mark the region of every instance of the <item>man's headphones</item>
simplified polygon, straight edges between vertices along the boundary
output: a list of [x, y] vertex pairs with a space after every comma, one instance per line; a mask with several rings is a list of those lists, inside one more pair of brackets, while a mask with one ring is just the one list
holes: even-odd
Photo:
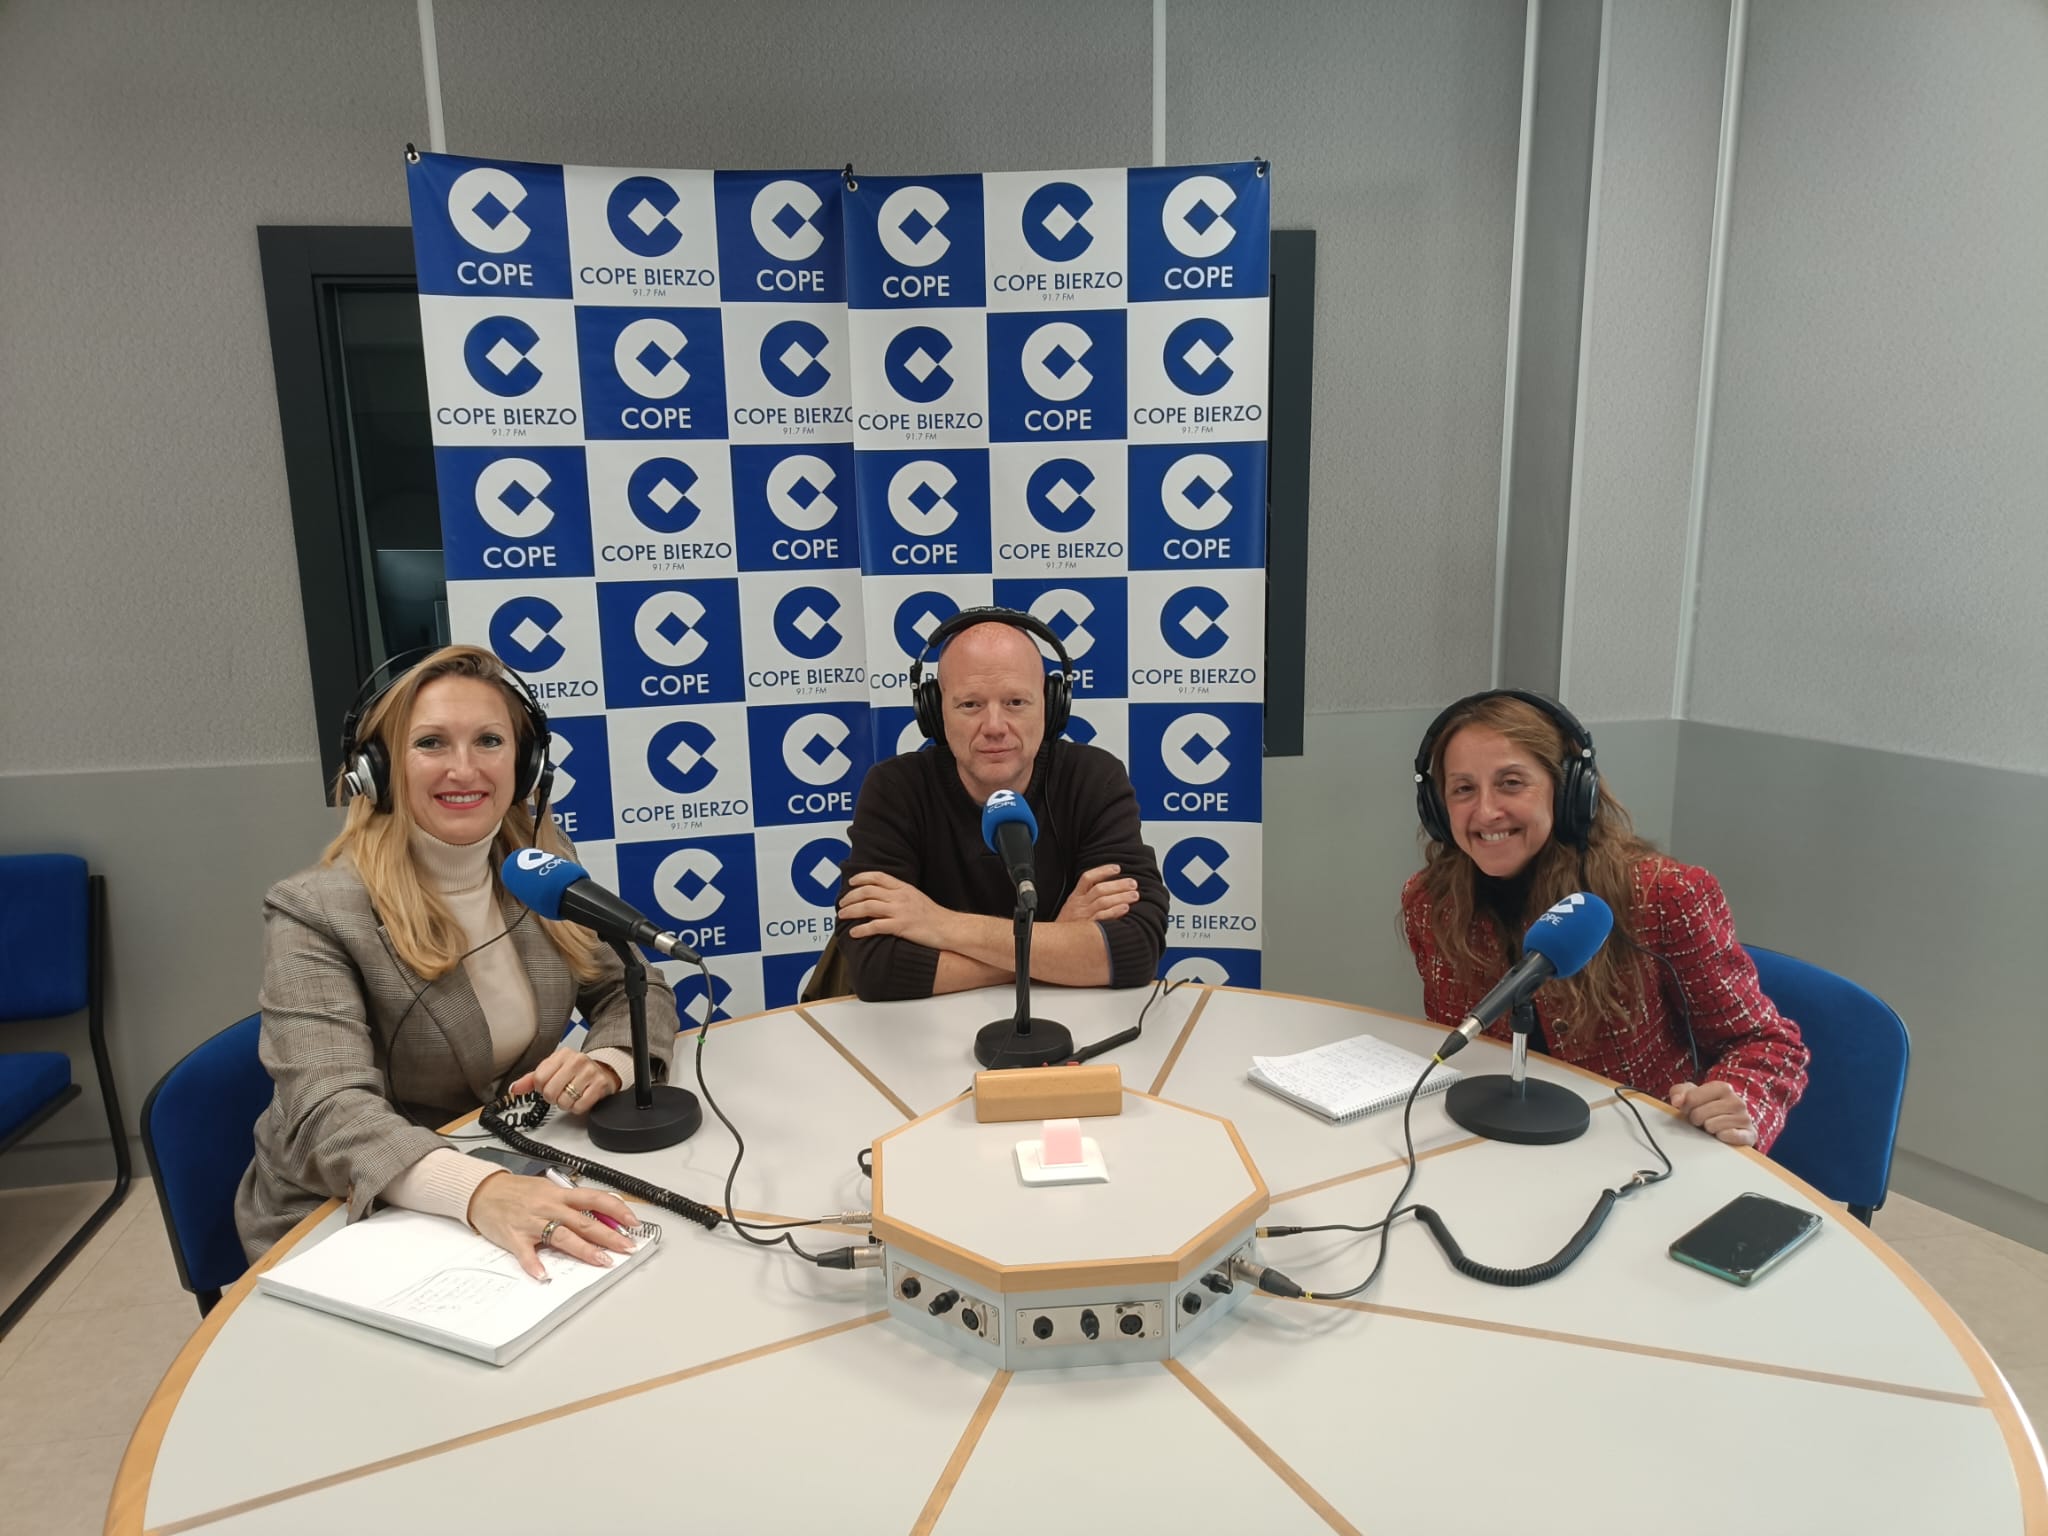
[[1582, 849], [1586, 846], [1599, 804], [1599, 776], [1592, 737], [1581, 722], [1559, 702], [1534, 693], [1511, 688], [1480, 692], [1458, 700], [1440, 712], [1423, 737], [1414, 763], [1418, 817], [1427, 835], [1446, 846], [1454, 844], [1448, 814], [1432, 770], [1438, 738], [1450, 717], [1467, 706], [1495, 698], [1514, 699], [1535, 708], [1560, 728], [1568, 742], [1567, 755], [1557, 778], [1553, 830], [1560, 839]]
[[[377, 666], [360, 686], [342, 724], [341, 741], [344, 786], [350, 795], [371, 799], [377, 812], [390, 812], [392, 785], [390, 754], [385, 742], [376, 736], [358, 741], [359, 723], [404, 673], [439, 649], [430, 647], [405, 652]], [[525, 679], [499, 661], [500, 673], [525, 719], [514, 723], [515, 733], [520, 737], [513, 793], [515, 804], [533, 796], [536, 817], [545, 812], [555, 768], [547, 754], [551, 738], [547, 716]]]
[[909, 672], [916, 723], [925, 740], [944, 740], [943, 703], [935, 659], [931, 677], [922, 676], [926, 657], [935, 658], [954, 635], [988, 621], [1005, 624], [1023, 631], [1048, 644], [1060, 663], [1060, 671], [1047, 671], [1044, 678], [1045, 742], [1059, 738], [1070, 718], [1073, 683], [1073, 664], [1058, 636], [1044, 622], [1028, 613], [996, 606], [967, 607], [938, 625], [927, 637], [922, 651], [912, 664]]

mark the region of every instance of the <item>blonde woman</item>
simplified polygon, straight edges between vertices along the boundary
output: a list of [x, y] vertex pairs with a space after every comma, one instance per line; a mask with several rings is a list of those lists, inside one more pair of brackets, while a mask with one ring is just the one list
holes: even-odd
[[[504, 893], [497, 871], [508, 853], [530, 846], [571, 854], [548, 814], [547, 718], [524, 685], [486, 650], [458, 645], [435, 652], [377, 692], [374, 673], [344, 725], [345, 824], [318, 863], [267, 892], [260, 1051], [276, 1092], [255, 1130], [255, 1155], [236, 1195], [236, 1225], [252, 1262], [326, 1198], [342, 1199], [352, 1222], [382, 1203], [462, 1219], [543, 1280], [542, 1245], [597, 1265], [630, 1245], [590, 1211], [629, 1225], [636, 1219], [617, 1197], [512, 1173], [463, 1155], [431, 1129], [504, 1094], [534, 1091], [564, 1112], [581, 1115], [631, 1079], [630, 1028], [620, 960], [585, 928], [541, 919]], [[657, 1075], [665, 1075], [678, 1026], [673, 996], [656, 972], [648, 977], [649, 1042]], [[583, 1051], [560, 1045], [573, 1007], [590, 1025]]]

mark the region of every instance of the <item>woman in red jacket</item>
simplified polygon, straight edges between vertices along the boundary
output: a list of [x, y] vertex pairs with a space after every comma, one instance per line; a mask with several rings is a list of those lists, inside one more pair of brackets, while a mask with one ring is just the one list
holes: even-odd
[[[1600, 778], [1589, 733], [1563, 706], [1534, 694], [1502, 689], [1460, 699], [1431, 724], [1416, 758], [1418, 811], [1429, 839], [1424, 867], [1407, 882], [1402, 897], [1404, 930], [1423, 982], [1426, 1014], [1437, 1023], [1455, 1026], [1519, 955], [1521, 936], [1537, 915], [1573, 890], [1601, 895], [1616, 915], [1614, 936], [1577, 976], [1548, 983], [1537, 993], [1531, 1046], [1667, 1100], [1694, 1124], [1728, 1143], [1768, 1149], [1805, 1087], [1808, 1053], [1795, 1024], [1781, 1016], [1760, 991], [1754, 965], [1738, 944], [1726, 901], [1713, 875], [1663, 855], [1635, 834], [1630, 818]], [[1503, 1018], [1488, 1033], [1507, 1039], [1511, 1022]]]

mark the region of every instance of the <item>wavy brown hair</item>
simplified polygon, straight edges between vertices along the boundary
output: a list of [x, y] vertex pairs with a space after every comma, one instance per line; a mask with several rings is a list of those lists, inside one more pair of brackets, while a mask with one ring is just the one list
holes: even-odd
[[[501, 663], [491, 652], [471, 645], [440, 649], [400, 676], [374, 703], [358, 726], [357, 741], [380, 740], [390, 767], [389, 811], [380, 811], [369, 796], [349, 798], [343, 828], [322, 854], [322, 863], [333, 863], [346, 856], [360, 877], [400, 959], [424, 980], [435, 981], [454, 968], [469, 947], [465, 932], [438, 892], [422, 881], [412, 853], [413, 818], [409, 804], [406, 748], [418, 693], [427, 683], [450, 676], [489, 682], [503, 692], [519, 753], [523, 754], [532, 735], [531, 719]], [[493, 891], [501, 911], [507, 899], [497, 872], [504, 858], [523, 847], [536, 846], [565, 858], [573, 852], [548, 815], [536, 833], [533, 814], [524, 803], [510, 806], [497, 832], [490, 863]], [[579, 980], [590, 981], [600, 975], [595, 937], [586, 929], [534, 916]], [[336, 795], [344, 793], [338, 777]]]
[[[1659, 850], [1635, 833], [1631, 818], [1602, 777], [1597, 809], [1584, 853], [1553, 833], [1526, 867], [1530, 875], [1525, 908], [1512, 932], [1499, 932], [1503, 950], [1511, 953], [1530, 921], [1553, 904], [1576, 890], [1588, 890], [1604, 899], [1614, 912], [1619, 942], [1603, 946], [1577, 976], [1549, 984], [1558, 1001], [1553, 1013], [1559, 1033], [1575, 1036], [1605, 1020], [1628, 1018], [1645, 1002], [1643, 972], [1630, 950], [1633, 940], [1634, 867], [1643, 859], [1662, 860]], [[1463, 982], [1483, 989], [1496, 978], [1486, 973], [1473, 942], [1476, 915], [1482, 915], [1498, 930], [1500, 920], [1477, 903], [1477, 867], [1458, 845], [1428, 839], [1422, 876], [1432, 939]], [[1504, 736], [1547, 779], [1552, 801], [1572, 747], [1559, 725], [1535, 707], [1511, 697], [1481, 696], [1454, 711], [1437, 733], [1428, 769], [1441, 797], [1445, 784], [1444, 756], [1453, 737], [1470, 726], [1492, 731]]]

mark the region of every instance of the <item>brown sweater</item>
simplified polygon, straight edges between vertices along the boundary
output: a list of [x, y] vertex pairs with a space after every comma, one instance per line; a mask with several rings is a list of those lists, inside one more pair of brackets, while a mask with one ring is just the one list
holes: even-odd
[[[1143, 841], [1136, 795], [1122, 763], [1101, 749], [1060, 740], [1041, 753], [1025, 796], [1039, 826], [1035, 857], [1041, 921], [1051, 921], [1086, 869], [1112, 863], [1138, 882], [1138, 900], [1125, 916], [1097, 925], [1109, 946], [1112, 987], [1143, 986], [1155, 977], [1163, 948], [1168, 899], [1152, 850]], [[876, 762], [863, 783], [850, 834], [851, 852], [842, 869], [842, 881], [865, 869], [897, 876], [949, 910], [1008, 917], [1016, 903], [1004, 864], [981, 840], [981, 807], [967, 794], [951, 754], [937, 746]], [[847, 934], [840, 941], [861, 999], [881, 1001], [930, 996], [938, 963], [938, 950], [890, 935], [856, 939]]]

